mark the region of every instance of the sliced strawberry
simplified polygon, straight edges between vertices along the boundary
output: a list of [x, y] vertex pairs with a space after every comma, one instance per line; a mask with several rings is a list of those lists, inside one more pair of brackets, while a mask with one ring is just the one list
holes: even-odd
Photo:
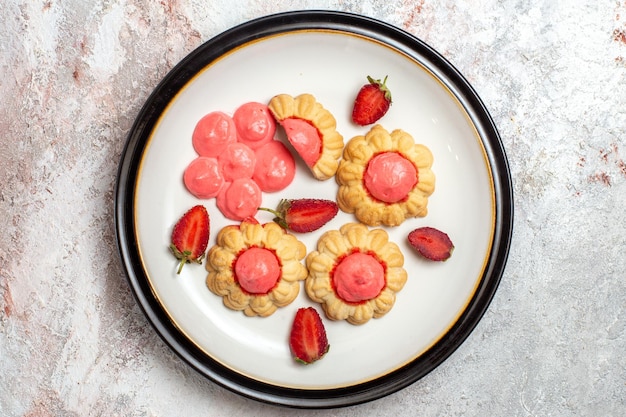
[[328, 351], [330, 347], [327, 338], [325, 327], [317, 311], [312, 307], [298, 309], [292, 325], [290, 336], [290, 347], [296, 361], [305, 364], [309, 364], [322, 358]]
[[258, 208], [272, 213], [276, 216], [273, 220], [282, 227], [298, 233], [305, 233], [315, 231], [323, 226], [335, 217], [338, 212], [338, 206], [336, 202], [329, 200], [304, 198], [302, 199], [282, 199], [276, 210], [265, 208]]
[[447, 234], [437, 229], [430, 227], [422, 227], [416, 229], [409, 233], [408, 240], [412, 247], [414, 247], [421, 255], [430, 260], [437, 261], [445, 261], [450, 257], [454, 249], [454, 245]]
[[353, 122], [359, 125], [363, 126], [375, 123], [387, 113], [392, 102], [392, 98], [390, 90], [386, 86], [387, 76], [382, 82], [374, 79], [368, 75], [369, 84], [364, 85], [359, 91], [355, 100], [353, 108], [352, 117]]
[[174, 227], [171, 238], [170, 249], [176, 258], [180, 260], [177, 272], [179, 275], [184, 265], [184, 264], [192, 262], [200, 264], [205, 255], [206, 248], [207, 248], [210, 230], [209, 219], [209, 215], [205, 207], [201, 205], [196, 205], [187, 211], [178, 221]]

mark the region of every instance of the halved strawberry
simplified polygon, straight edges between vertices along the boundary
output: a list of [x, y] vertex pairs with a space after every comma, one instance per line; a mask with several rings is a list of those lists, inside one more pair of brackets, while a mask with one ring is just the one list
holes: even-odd
[[208, 242], [210, 232], [209, 215], [205, 207], [201, 205], [196, 205], [190, 209], [178, 220], [173, 229], [171, 240], [170, 249], [176, 258], [180, 260], [177, 272], [179, 275], [184, 265], [191, 262], [201, 264], [204, 257]]
[[387, 75], [383, 81], [374, 79], [368, 75], [369, 84], [362, 86], [358, 93], [353, 106], [352, 119], [354, 123], [363, 126], [375, 123], [387, 113], [392, 102], [392, 98], [390, 90], [386, 87]]
[[305, 198], [301, 199], [282, 199], [276, 209], [258, 208], [272, 213], [276, 216], [273, 220], [282, 227], [298, 233], [312, 232], [320, 228], [335, 217], [338, 212], [338, 206], [336, 202], [330, 200], [318, 199]]
[[454, 249], [454, 245], [447, 234], [435, 228], [429, 227], [422, 227], [416, 229], [409, 233], [408, 238], [409, 243], [423, 256], [428, 259], [435, 261], [445, 261], [450, 257]]
[[315, 308], [311, 307], [298, 309], [291, 328], [290, 337], [290, 347], [296, 361], [305, 364], [309, 364], [322, 358], [328, 351], [330, 346], [328, 342], [325, 328], [321, 319]]

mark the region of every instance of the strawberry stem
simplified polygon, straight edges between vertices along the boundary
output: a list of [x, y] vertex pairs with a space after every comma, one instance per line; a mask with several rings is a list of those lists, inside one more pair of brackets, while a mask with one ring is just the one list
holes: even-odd
[[[173, 253], [176, 258], [180, 260], [179, 264], [178, 265], [177, 274], [180, 274], [182, 270], [183, 266], [191, 261], [190, 259], [191, 253], [190, 251], [182, 251], [182, 252], [173, 244], [171, 244], [170, 247], [171, 252]], [[200, 263], [203, 256], [198, 259]]]
[[269, 212], [273, 214], [277, 217], [280, 217], [280, 213], [275, 210], [269, 208], [259, 207], [258, 210], [261, 210]]
[[284, 217], [284, 212], [267, 208], [260, 207], [259, 210], [261, 210], [266, 211], [271, 213], [276, 217], [272, 220], [284, 229], [289, 229], [289, 226], [286, 221]]
[[177, 274], [180, 274], [184, 265], [187, 263], [187, 259], [188, 258], [184, 257], [180, 259], [179, 265], [177, 270]]

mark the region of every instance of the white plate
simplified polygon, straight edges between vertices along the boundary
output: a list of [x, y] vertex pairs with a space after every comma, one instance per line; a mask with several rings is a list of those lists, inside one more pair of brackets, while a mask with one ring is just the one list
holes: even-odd
[[[506, 159], [490, 117], [467, 82], [438, 54], [410, 35], [380, 22], [358, 16], [332, 12], [298, 12], [270, 16], [239, 26], [206, 43], [184, 60], [163, 81], [146, 104], [133, 129], [120, 166], [117, 213], [120, 249], [135, 295], [159, 333], [188, 363], [210, 378], [246, 396], [273, 403], [305, 407], [324, 407], [353, 404], [381, 397], [415, 381], [443, 361], [464, 340], [481, 317], [497, 287], [508, 253], [512, 216], [511, 186]], [[324, 320], [331, 348], [327, 356], [312, 365], [303, 367], [292, 359], [288, 345], [288, 335], [295, 312], [301, 306], [319, 306], [308, 299], [303, 289], [295, 302], [266, 318], [251, 318], [228, 308], [205, 286], [205, 266], [187, 265], [178, 276], [175, 261], [168, 249], [173, 224], [191, 205], [204, 204], [211, 215], [210, 247], [222, 226], [236, 223], [223, 217], [212, 200], [197, 200], [182, 184], [182, 172], [196, 155], [191, 142], [192, 129], [201, 117], [214, 110], [230, 113], [247, 101], [268, 102], [273, 95], [311, 93], [337, 118], [337, 129], [347, 140], [368, 130], [350, 123], [351, 102], [368, 75], [387, 79], [394, 98], [390, 112], [378, 122], [389, 130], [401, 128], [433, 151], [436, 190], [429, 200], [429, 214], [424, 218], [412, 219], [387, 231], [404, 253], [409, 279], [390, 313], [360, 326]], [[418, 226], [432, 226], [447, 232], [456, 246], [452, 257], [445, 263], [428, 262], [418, 256], [405, 241], [408, 233]], [[316, 181], [302, 163], [298, 163], [295, 181], [284, 191], [263, 195], [263, 207], [275, 207], [281, 198], [313, 197], [335, 199], [337, 186], [334, 180]], [[317, 232], [296, 235], [311, 251], [322, 232], [356, 220], [353, 216], [340, 212], [332, 222]], [[270, 213], [258, 212], [257, 219], [263, 223], [273, 220]]]

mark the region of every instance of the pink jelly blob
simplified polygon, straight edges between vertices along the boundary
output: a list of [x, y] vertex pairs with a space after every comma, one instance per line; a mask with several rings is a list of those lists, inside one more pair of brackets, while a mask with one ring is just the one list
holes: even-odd
[[272, 140], [258, 149], [256, 153], [257, 160], [253, 175], [253, 179], [264, 192], [275, 192], [286, 188], [293, 180], [295, 176], [295, 161], [290, 152], [284, 144], [276, 140]]
[[315, 127], [306, 120], [295, 118], [287, 118], [281, 122], [289, 141], [300, 156], [309, 167], [313, 167], [320, 157], [322, 150], [322, 141], [320, 137], [319, 132]]
[[264, 104], [256, 102], [249, 102], [240, 106], [234, 113], [233, 118], [236, 128], [238, 140], [253, 149], [256, 149], [273, 139], [276, 129], [276, 123], [267, 106]]
[[251, 247], [240, 254], [236, 259], [234, 269], [236, 279], [242, 289], [251, 294], [266, 294], [275, 286], [280, 277], [280, 265], [276, 256], [273, 252], [265, 248]]
[[375, 198], [386, 203], [396, 203], [405, 199], [417, 183], [417, 170], [411, 162], [399, 153], [395, 152], [384, 152], [375, 156], [369, 161], [364, 174], [364, 184], [369, 193]]
[[232, 183], [226, 183], [225, 185], [217, 196], [217, 206], [224, 216], [232, 220], [240, 221], [248, 217], [253, 217], [256, 213], [261, 204], [262, 196], [262, 192], [256, 182], [248, 178], [235, 179]]
[[212, 198], [217, 196], [225, 181], [220, 171], [217, 158], [202, 157], [202, 156], [193, 160], [186, 168], [183, 175], [183, 181], [185, 186], [189, 192], [198, 198], [205, 199]]
[[235, 142], [237, 138], [235, 124], [232, 118], [223, 112], [216, 111], [208, 114], [201, 118], [196, 125], [192, 135], [192, 143], [195, 150], [200, 156], [215, 157], [219, 155], [229, 143]]
[[376, 298], [385, 285], [385, 272], [383, 267], [380, 262], [371, 255], [359, 252], [355, 252], [345, 257], [336, 267], [333, 273], [333, 285], [338, 296], [345, 301], [356, 303]]
[[239, 178], [251, 178], [255, 170], [255, 166], [257, 158], [254, 151], [244, 144], [235, 142], [228, 145], [218, 157], [220, 169], [226, 181], [232, 181]]

